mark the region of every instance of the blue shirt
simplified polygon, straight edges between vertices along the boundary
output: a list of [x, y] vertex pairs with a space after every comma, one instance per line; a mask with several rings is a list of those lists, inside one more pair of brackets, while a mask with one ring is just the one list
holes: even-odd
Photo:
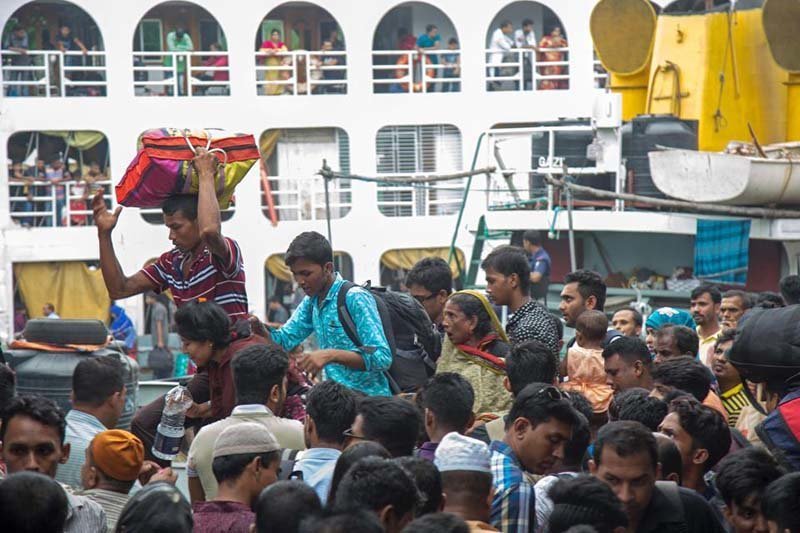
[[65, 418], [66, 422], [65, 443], [70, 443], [70, 455], [68, 461], [57, 468], [56, 480], [77, 489], [82, 489], [81, 476], [81, 468], [85, 461], [85, 452], [91, 442], [96, 435], [108, 429], [94, 416], [88, 413], [72, 409], [67, 414]]
[[[437, 35], [432, 39], [427, 33], [423, 33], [418, 37], [417, 42], [417, 47], [422, 48], [432, 48], [441, 41], [441, 35]], [[431, 63], [438, 63], [439, 55], [435, 53], [426, 55]]]
[[345, 302], [355, 323], [358, 337], [366, 349], [356, 347], [347, 335], [339, 319], [337, 307], [338, 294], [344, 281], [340, 274], [336, 273], [334, 281], [323, 301], [319, 302], [318, 297], [305, 296], [287, 323], [280, 328], [271, 330], [272, 340], [288, 351], [293, 349], [311, 334], [315, 332], [320, 349], [335, 349], [355, 352], [361, 355], [364, 361], [365, 370], [356, 370], [337, 363], [328, 363], [324, 368], [325, 378], [330, 379], [371, 396], [390, 396], [391, 392], [386, 378], [383, 373], [391, 366], [392, 356], [374, 298], [370, 293], [359, 287], [355, 287], [347, 293]]
[[551, 258], [544, 248], [540, 247], [537, 252], [532, 255], [529, 261], [531, 272], [537, 272], [545, 276], [549, 276], [551, 271]]
[[504, 533], [526, 533], [533, 530], [535, 519], [535, 494], [534, 487], [527, 479], [521, 465], [510, 447], [504, 441], [493, 441], [490, 446], [491, 454], [491, 466], [493, 478], [494, 492], [490, 516], [491, 525]]
[[295, 469], [302, 471], [304, 482], [316, 491], [323, 506], [327, 505], [326, 504], [336, 463], [341, 454], [340, 450], [329, 448], [311, 448], [304, 452], [295, 465]]

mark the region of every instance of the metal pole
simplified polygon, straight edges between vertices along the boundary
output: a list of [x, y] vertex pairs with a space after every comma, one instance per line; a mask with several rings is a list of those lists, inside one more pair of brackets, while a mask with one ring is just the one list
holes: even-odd
[[573, 220], [573, 198], [572, 191], [568, 188], [566, 188], [568, 216], [568, 232], [569, 240], [570, 260], [571, 272], [577, 270], [576, 259], [574, 235]]
[[331, 225], [330, 199], [329, 192], [329, 183], [330, 169], [327, 165], [326, 159], [323, 159], [323, 170], [322, 175], [324, 182], [325, 201], [326, 219], [328, 239], [332, 250], [333, 250], [332, 232]]
[[[473, 176], [474, 175], [470, 174], [462, 197], [462, 202], [458, 214], [455, 228], [451, 242], [448, 260], [448, 263], [452, 262], [456, 255], [455, 248], [458, 235], [469, 193]], [[471, 166], [472, 171], [475, 169], [481, 144], [487, 132], [482, 132], [479, 137], [476, 145]], [[461, 265], [459, 266], [460, 276], [462, 279], [466, 273]]]

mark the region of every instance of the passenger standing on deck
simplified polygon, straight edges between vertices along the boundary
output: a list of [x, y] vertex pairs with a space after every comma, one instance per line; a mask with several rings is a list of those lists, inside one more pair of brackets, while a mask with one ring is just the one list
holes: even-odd
[[303, 232], [294, 239], [287, 250], [285, 261], [291, 270], [295, 279], [306, 295], [287, 323], [280, 328], [270, 331], [272, 340], [288, 351], [292, 350], [314, 332], [321, 349], [303, 354], [297, 362], [303, 370], [316, 374], [324, 371], [324, 376], [368, 395], [389, 396], [391, 392], [384, 371], [388, 370], [393, 359], [374, 297], [362, 288], [354, 287], [347, 293], [345, 302], [355, 323], [357, 334], [363, 345], [360, 349], [348, 337], [340, 321], [337, 306], [337, 298], [344, 282], [341, 275], [334, 271], [333, 254], [330, 244], [321, 234], [314, 232]]
[[129, 277], [125, 275], [114, 251], [112, 235], [123, 207], [119, 207], [112, 213], [107, 209], [101, 191], [93, 198], [92, 207], [98, 232], [100, 262], [104, 280], [111, 299], [119, 300], [151, 290], [162, 292], [169, 289], [178, 308], [188, 301], [212, 301], [223, 307], [232, 321], [247, 318], [248, 308], [243, 262], [239, 245], [233, 240], [222, 235], [220, 210], [215, 191], [214, 179], [219, 162], [214, 155], [199, 149], [192, 163], [199, 176], [199, 196], [175, 195], [167, 199], [162, 206], [165, 224], [169, 230], [169, 238], [175, 247], [164, 254], [155, 262]]
[[547, 295], [551, 270], [551, 259], [547, 251], [543, 248], [541, 236], [539, 232], [535, 230], [529, 230], [524, 233], [523, 238], [523, 246], [525, 250], [529, 255], [529, 260], [531, 272], [530, 277], [531, 282], [530, 287], [531, 296], [534, 300], [547, 302]]

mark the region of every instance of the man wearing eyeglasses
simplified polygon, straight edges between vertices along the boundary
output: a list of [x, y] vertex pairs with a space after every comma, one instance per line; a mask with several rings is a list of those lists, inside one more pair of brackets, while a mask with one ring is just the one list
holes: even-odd
[[516, 398], [507, 419], [505, 435], [502, 441], [493, 441], [490, 448], [494, 490], [491, 512], [491, 524], [504, 533], [527, 533], [535, 528], [535, 489], [526, 474], [540, 475], [549, 472], [563, 459], [565, 443], [571, 438], [573, 428], [577, 422], [577, 415], [568, 400], [560, 390], [552, 385], [540, 383], [534, 383], [525, 387]]
[[[442, 324], [445, 304], [453, 290], [452, 273], [450, 267], [446, 261], [437, 257], [426, 257], [417, 262], [407, 275], [406, 284], [410, 295], [422, 305], [435, 327], [439, 338], [443, 342], [445, 333]], [[429, 354], [433, 360], [437, 360], [440, 353]]]

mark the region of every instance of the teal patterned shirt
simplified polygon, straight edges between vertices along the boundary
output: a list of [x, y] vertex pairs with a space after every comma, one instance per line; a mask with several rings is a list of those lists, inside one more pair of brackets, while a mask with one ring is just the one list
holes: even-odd
[[293, 349], [307, 338], [312, 332], [316, 334], [320, 349], [338, 349], [359, 353], [364, 360], [365, 370], [356, 370], [337, 363], [329, 363], [324, 368], [325, 379], [330, 379], [371, 396], [389, 396], [391, 393], [387, 379], [383, 374], [391, 366], [392, 358], [374, 298], [370, 293], [359, 287], [354, 287], [347, 293], [345, 301], [356, 326], [358, 337], [365, 347], [374, 349], [366, 350], [356, 347], [347, 335], [338, 317], [337, 304], [337, 297], [344, 281], [338, 272], [330, 289], [321, 304], [316, 297], [306, 296], [294, 312], [287, 323], [278, 329], [271, 329], [272, 340], [288, 351]]

